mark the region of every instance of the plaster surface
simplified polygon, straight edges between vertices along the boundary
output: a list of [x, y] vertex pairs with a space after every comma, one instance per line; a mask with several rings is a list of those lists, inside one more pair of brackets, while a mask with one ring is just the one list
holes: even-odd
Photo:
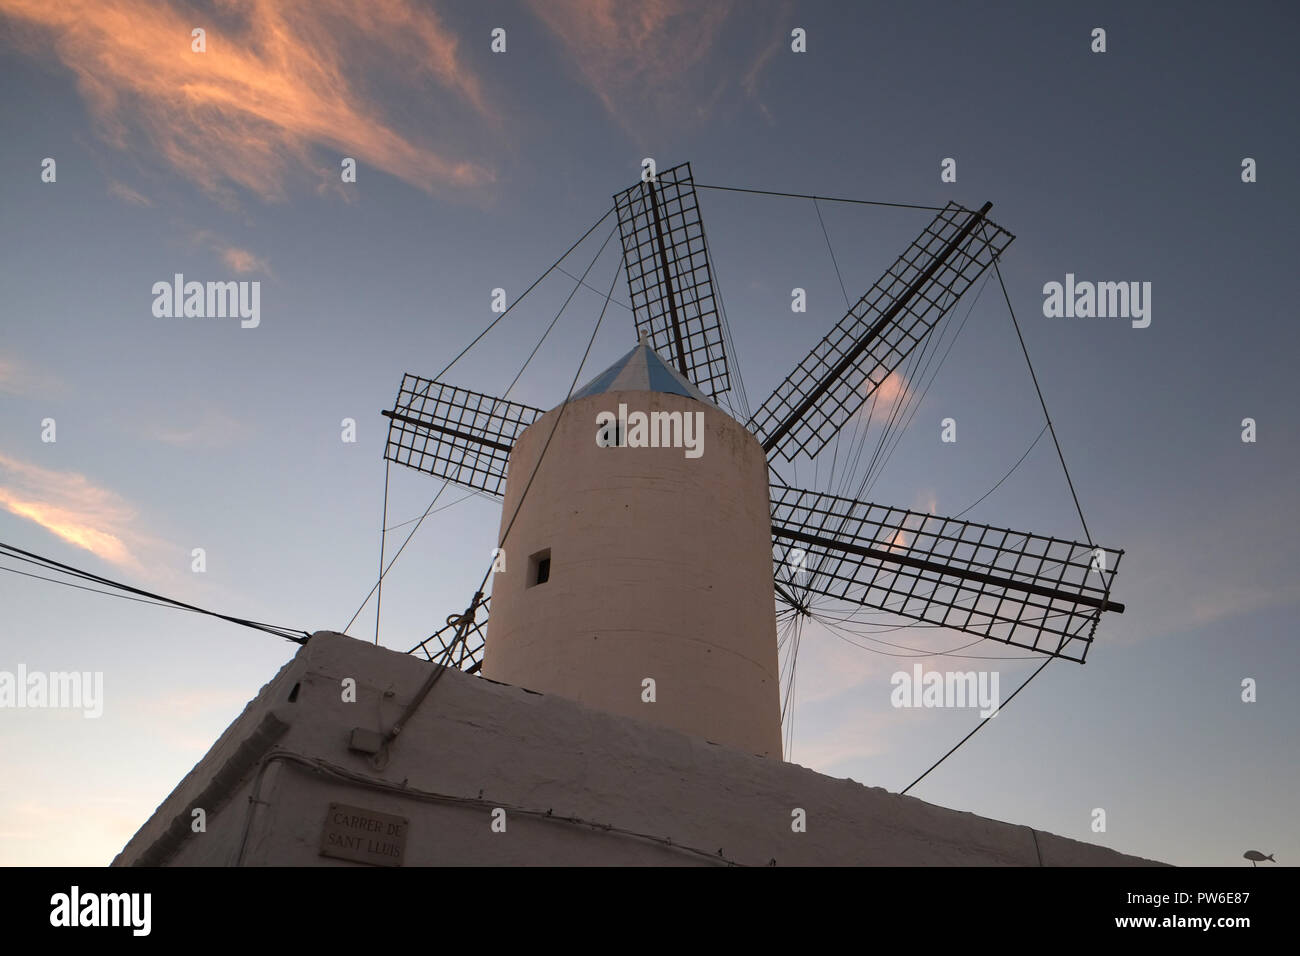
[[[595, 394], [550, 411], [521, 434], [512, 451], [501, 518], [508, 571], [494, 574], [484, 662], [484, 676], [514, 685], [560, 695], [610, 713], [635, 716], [762, 755], [781, 756], [780, 705], [768, 471], [762, 447], [744, 427], [715, 406], [684, 396], [652, 391], [614, 391]], [[704, 426], [698, 457], [688, 457], [682, 447], [600, 447], [596, 442], [598, 413], [618, 414], [620, 405], [633, 412], [699, 416]], [[549, 553], [549, 581], [533, 584], [531, 556]], [[645, 705], [646, 679], [653, 680], [654, 707]]]
[[[653, 722], [601, 712], [554, 694], [544, 695], [448, 669], [419, 708], [382, 765], [347, 748], [353, 729], [388, 730], [436, 665], [339, 634], [318, 632], [256, 697], [122, 850], [113, 865], [236, 865], [367, 866], [320, 855], [321, 834], [330, 802], [346, 803], [410, 820], [403, 865], [817, 865], [951, 865], [1104, 866], [1153, 864], [1110, 849], [934, 805], [681, 733]], [[344, 702], [340, 685], [349, 676], [357, 682], [356, 702]], [[192, 832], [192, 810], [206, 809], [207, 832]], [[807, 832], [791, 831], [796, 808], [806, 812]], [[495, 810], [504, 810], [505, 832], [493, 831]]]

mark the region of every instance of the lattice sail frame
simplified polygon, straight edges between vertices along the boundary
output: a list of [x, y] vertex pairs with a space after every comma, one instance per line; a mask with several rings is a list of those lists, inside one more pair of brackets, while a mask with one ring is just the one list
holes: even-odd
[[520, 433], [545, 413], [540, 409], [408, 374], [404, 375], [393, 411], [382, 412], [391, 421], [384, 455], [386, 459], [470, 488], [501, 496], [504, 490], [509, 453]]
[[[473, 674], [481, 670], [485, 645], [485, 630], [489, 612], [490, 596], [482, 599], [476, 607], [476, 618], [466, 630], [464, 641], [455, 647], [446, 665]], [[450, 615], [447, 625], [406, 652], [412, 655], [422, 653], [430, 662], [442, 659], [453, 642], [459, 626], [459, 615]]]
[[820, 594], [1062, 658], [1084, 662], [1102, 610], [1122, 611], [1124, 606], [1108, 598], [1122, 552], [1080, 543], [772, 484], [773, 559], [785, 589]]
[[657, 173], [653, 182], [642, 182], [614, 196], [629, 289], [637, 333], [648, 335], [651, 347], [665, 356], [703, 392], [713, 399], [729, 390], [729, 372], [701, 217], [689, 162]]
[[1015, 238], [985, 217], [990, 204], [975, 212], [950, 201], [874, 286], [847, 313], [753, 415], [748, 425], [768, 453], [774, 450], [789, 461], [802, 453], [814, 457], [921, 341], [953, 308], [960, 297]]

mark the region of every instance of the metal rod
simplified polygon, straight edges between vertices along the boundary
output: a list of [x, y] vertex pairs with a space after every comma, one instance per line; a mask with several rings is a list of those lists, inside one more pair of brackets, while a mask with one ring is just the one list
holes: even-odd
[[[444, 671], [451, 668], [449, 664], [436, 666], [405, 710], [383, 738], [385, 747], [398, 737], [409, 720], [425, 699]], [[472, 624], [476, 614], [476, 610], [484, 596], [480, 591], [475, 593], [470, 605], [460, 618], [459, 625], [453, 644], [461, 639], [468, 627]]]
[[958, 233], [934, 259], [924, 273], [917, 278], [890, 307], [863, 338], [847, 353], [830, 373], [823, 378], [804, 400], [763, 442], [764, 452], [770, 452], [791, 428], [795, 426], [828, 388], [844, 374], [867, 347], [897, 315], [956, 249], [969, 235], [977, 223], [984, 218], [993, 205], [987, 201], [981, 209], [972, 215]]
[[774, 576], [774, 589], [789, 605], [802, 613], [807, 614], [806, 607], [798, 602], [784, 587], [782, 582]]
[[684, 376], [688, 373], [682, 336], [668, 263], [668, 257], [654, 183], [652, 179], [647, 183], [652, 210], [662, 272], [670, 314], [670, 318], [678, 361], [679, 370]]
[[508, 453], [512, 450], [512, 446], [493, 441], [485, 438], [407, 416], [388, 410], [383, 410], [380, 414], [393, 420], [440, 432], [490, 447]]
[[1046, 597], [1059, 599], [1105, 611], [1124, 612], [1126, 606], [1120, 603], [999, 577], [981, 572], [958, 568], [938, 562], [930, 561], [793, 530], [774, 524], [771, 531], [774, 537], [814, 544], [832, 550], [841, 551], [952, 576]]

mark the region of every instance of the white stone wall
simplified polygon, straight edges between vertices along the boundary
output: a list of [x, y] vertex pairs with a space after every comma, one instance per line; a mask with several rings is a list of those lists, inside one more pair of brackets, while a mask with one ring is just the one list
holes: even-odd
[[[246, 828], [245, 865], [363, 865], [318, 856], [328, 803], [343, 802], [409, 819], [405, 865], [509, 864], [514, 865], [724, 865], [934, 865], [1040, 865], [1102, 865], [1150, 864], [1111, 850], [952, 810], [715, 744], [634, 719], [600, 713], [554, 695], [541, 695], [452, 671], [446, 672], [396, 743], [383, 770], [346, 748], [353, 727], [386, 731], [418, 690], [433, 664], [324, 631], [313, 638], [259, 695], [119, 855], [114, 864], [228, 865], [236, 862]], [[186, 819], [197, 793], [228, 795], [211, 801], [206, 835], [183, 832], [172, 821]], [[223, 771], [261, 750], [260, 760], [227, 786], [214, 787], [213, 778]], [[359, 683], [356, 703], [341, 702], [340, 681], [349, 676]], [[506, 808], [506, 833], [491, 832], [492, 808]], [[807, 833], [791, 832], [791, 810], [806, 810]], [[288, 728], [266, 745], [268, 714]], [[261, 804], [247, 799], [262, 767]], [[159, 862], [160, 846], [175, 848], [170, 858]], [[294, 684], [300, 686], [295, 704], [287, 701]]]

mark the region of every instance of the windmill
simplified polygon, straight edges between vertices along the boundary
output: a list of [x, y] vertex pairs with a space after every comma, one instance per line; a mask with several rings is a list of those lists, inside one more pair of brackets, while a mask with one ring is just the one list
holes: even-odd
[[[631, 352], [549, 412], [440, 381], [405, 374], [390, 419], [386, 459], [504, 500], [501, 543], [518, 564], [495, 580], [492, 602], [479, 600], [415, 649], [462, 669], [635, 716], [646, 716], [714, 740], [780, 756], [780, 714], [774, 608], [805, 616], [815, 595], [1082, 664], [1103, 613], [1125, 610], [1109, 596], [1122, 551], [790, 486], [776, 472], [780, 460], [817, 457], [1015, 238], [988, 218], [991, 203], [973, 211], [950, 201], [750, 417], [741, 422], [720, 407], [732, 384], [695, 185], [688, 163], [649, 176], [613, 197], [638, 343]], [[700, 414], [707, 451], [695, 463], [671, 448], [634, 449], [621, 431], [612, 442], [595, 441], [595, 411], [616, 402], [644, 403], [651, 415]], [[663, 707], [646, 709], [645, 679], [664, 690]]]

